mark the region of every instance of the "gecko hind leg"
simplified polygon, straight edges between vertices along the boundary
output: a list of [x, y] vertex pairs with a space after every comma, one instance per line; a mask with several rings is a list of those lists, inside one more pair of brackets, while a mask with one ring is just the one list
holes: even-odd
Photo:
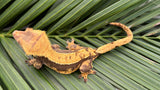
[[40, 60], [36, 59], [32, 59], [30, 60], [26, 60], [25, 62], [29, 65], [33, 65], [36, 69], [40, 69], [42, 66], [42, 62]]
[[74, 39], [73, 38], [71, 42], [70, 43], [67, 39], [67, 44], [69, 44], [65, 47], [69, 49], [67, 50], [78, 50], [83, 48], [85, 48], [80, 46], [80, 45], [74, 43]]
[[84, 61], [80, 67], [80, 69], [81, 75], [80, 73], [79, 78], [83, 78], [82, 77], [84, 78], [84, 82], [87, 82], [88, 79], [87, 78], [88, 75], [91, 74], [96, 74], [96, 71], [92, 70], [93, 66], [92, 65], [92, 60], [88, 60]]

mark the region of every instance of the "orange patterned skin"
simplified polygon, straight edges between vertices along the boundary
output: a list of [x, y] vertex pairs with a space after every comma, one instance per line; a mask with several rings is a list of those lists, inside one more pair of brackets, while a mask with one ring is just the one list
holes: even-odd
[[95, 49], [93, 49], [89, 47], [83, 47], [79, 45], [75, 44], [73, 38], [71, 42], [67, 41], [68, 46], [67, 44], [66, 48], [69, 50], [61, 50], [59, 45], [57, 44], [55, 44], [51, 45], [51, 44], [45, 32], [46, 31], [36, 30], [31, 29], [33, 28], [28, 28], [24, 31], [17, 31], [17, 30], [13, 32], [13, 36], [23, 49], [25, 51], [26, 55], [33, 55], [34, 57], [33, 59], [26, 61], [29, 65], [33, 65], [35, 68], [39, 69], [41, 68], [43, 64], [54, 70], [59, 73], [65, 74], [69, 74], [79, 69], [81, 73], [80, 78], [83, 77], [85, 82], [87, 81], [87, 78], [88, 74], [93, 74], [97, 73], [93, 70], [92, 71], [93, 66], [92, 65], [92, 61], [96, 58], [101, 54], [105, 53], [115, 48], [115, 47], [123, 45], [128, 43], [132, 40], [133, 36], [132, 32], [131, 31], [128, 27], [123, 24], [115, 22], [112, 22], [111, 25], [119, 26], [120, 27], [127, 33], [127, 37], [123, 38], [113, 42], [107, 44]]

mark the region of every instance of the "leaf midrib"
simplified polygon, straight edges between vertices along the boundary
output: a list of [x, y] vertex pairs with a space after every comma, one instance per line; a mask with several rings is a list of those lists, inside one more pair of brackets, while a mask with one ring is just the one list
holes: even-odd
[[[105, 38], [112, 38], [116, 37], [119, 38], [123, 38], [127, 36], [121, 36], [107, 35], [103, 36], [91, 35], [87, 35], [83, 36], [79, 35], [80, 36], [76, 35], [72, 35], [68, 36], [62, 35], [48, 35], [49, 38], [61, 37], [62, 38], [82, 38], [87, 37], [92, 38], [96, 38], [100, 37]], [[151, 39], [160, 39], [160, 37], [156, 37], [150, 36], [151, 37], [143, 36], [135, 36], [132, 38], [137, 39], [142, 39], [146, 38]], [[12, 34], [3, 34], [5, 33], [1, 34], [0, 33], [0, 37], [13, 37]]]

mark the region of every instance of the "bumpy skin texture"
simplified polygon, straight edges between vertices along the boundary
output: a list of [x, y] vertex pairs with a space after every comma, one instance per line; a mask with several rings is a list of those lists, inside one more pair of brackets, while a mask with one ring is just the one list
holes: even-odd
[[102, 54], [107, 52], [115, 48], [115, 47], [123, 45], [128, 43], [132, 40], [133, 36], [132, 32], [131, 31], [128, 27], [123, 24], [115, 22], [112, 22], [111, 25], [119, 26], [120, 27], [127, 33], [127, 37], [121, 39], [107, 44], [100, 47], [96, 49], [93, 49], [89, 47], [83, 47], [79, 45], [75, 44], [73, 38], [71, 42], [67, 41], [68, 46], [67, 44], [66, 48], [69, 50], [61, 50], [59, 45], [57, 44], [53, 44], [52, 46], [45, 32], [40, 30], [33, 30], [32, 28], [28, 28], [24, 31], [17, 31], [17, 30], [13, 32], [13, 36], [23, 49], [27, 55], [33, 55], [34, 57], [33, 59], [26, 61], [29, 65], [33, 65], [36, 69], [40, 69], [42, 66], [44, 64], [50, 68], [54, 70], [59, 73], [65, 74], [69, 74], [79, 69], [81, 73], [82, 74], [78, 77], [80, 78], [83, 77], [85, 82], [87, 81], [87, 78], [88, 74], [93, 74], [97, 73], [93, 70], [91, 69], [93, 68], [92, 63], [93, 60], [98, 57], [99, 54]]

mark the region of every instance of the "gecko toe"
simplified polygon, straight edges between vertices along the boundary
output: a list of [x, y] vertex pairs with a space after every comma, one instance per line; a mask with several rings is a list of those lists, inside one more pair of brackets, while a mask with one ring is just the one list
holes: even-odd
[[88, 80], [89, 79], [84, 79], [85, 84]]
[[89, 80], [87, 79], [88, 73], [81, 73], [78, 78], [80, 78], [80, 80], [83, 76], [84, 82], [87, 82]]
[[33, 64], [29, 63], [29, 60], [25, 60], [25, 63], [30, 66]]
[[96, 71], [94, 70], [90, 70], [89, 74], [96, 74]]

